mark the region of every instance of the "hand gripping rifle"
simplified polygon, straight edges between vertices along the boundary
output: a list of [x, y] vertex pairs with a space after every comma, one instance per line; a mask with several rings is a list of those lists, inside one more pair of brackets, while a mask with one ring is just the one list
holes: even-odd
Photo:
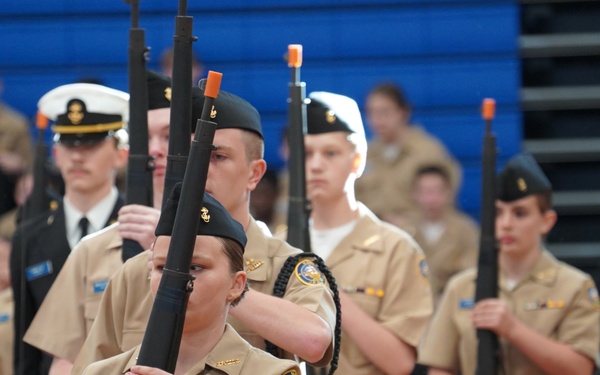
[[[491, 124], [495, 110], [495, 101], [491, 99], [483, 99], [482, 115], [486, 123], [486, 132], [484, 136], [483, 158], [482, 167], [482, 203], [480, 248], [476, 286], [475, 302], [490, 298], [497, 298], [498, 292], [498, 253], [495, 235], [495, 201], [496, 197], [495, 190], [496, 178], [495, 174], [496, 162], [496, 139], [491, 130]], [[492, 330], [477, 329], [478, 347], [476, 375], [496, 375], [499, 361], [499, 345], [498, 338]]]
[[175, 30], [173, 50], [172, 95], [170, 118], [169, 140], [164, 192], [162, 206], [164, 207], [169, 195], [176, 183], [181, 182], [185, 173], [188, 155], [190, 150], [190, 124], [192, 120], [192, 43], [198, 39], [192, 36], [193, 17], [186, 16], [187, 0], [180, 0], [178, 11], [175, 22]]
[[[300, 81], [300, 68], [302, 64], [302, 45], [288, 45], [288, 65], [291, 69], [291, 81], [289, 85], [288, 112], [288, 142], [290, 151], [289, 164], [290, 177], [289, 190], [288, 226], [287, 241], [291, 246], [301, 249], [304, 253], [288, 258], [282, 267], [274, 286], [273, 295], [277, 297], [283, 297], [291, 274], [298, 262], [303, 258], [311, 258], [319, 269], [325, 276], [334, 295], [334, 300], [336, 307], [336, 325], [334, 333], [334, 351], [330, 367], [329, 374], [333, 374], [337, 368], [341, 338], [341, 308], [337, 286], [334, 278], [331, 272], [320, 257], [311, 252], [309, 227], [310, 207], [306, 192], [305, 157], [304, 137], [307, 132], [307, 123], [305, 83]], [[266, 350], [274, 356], [279, 356], [278, 349], [275, 345], [267, 341]], [[318, 373], [323, 373], [323, 369], [314, 368], [306, 364], [307, 375], [314, 375]]]
[[210, 71], [205, 90], [205, 100], [201, 117], [198, 121], [194, 139], [192, 140], [180, 198], [165, 266], [149, 319], [137, 362], [140, 365], [155, 367], [171, 373], [175, 371], [189, 295], [193, 290], [193, 277], [189, 272], [195, 244], [199, 215], [202, 205], [216, 124], [209, 120], [212, 107], [219, 90], [222, 74]]
[[[138, 204], [153, 207], [153, 179], [152, 172], [154, 167], [152, 157], [148, 155], [148, 123], [147, 119], [148, 105], [148, 95], [146, 75], [146, 61], [150, 50], [145, 44], [145, 30], [138, 27], [139, 13], [139, 0], [124, 0], [132, 6], [131, 21], [131, 27], [129, 33], [129, 44], [128, 71], [130, 100], [129, 101], [129, 143], [130, 147], [128, 160], [126, 192], [127, 204]], [[122, 252], [123, 262], [144, 250], [140, 244], [130, 239], [123, 239]]]

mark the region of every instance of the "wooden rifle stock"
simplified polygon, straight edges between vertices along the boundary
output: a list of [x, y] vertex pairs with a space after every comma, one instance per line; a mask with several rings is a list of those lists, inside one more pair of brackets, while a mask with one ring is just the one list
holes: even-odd
[[[483, 105], [483, 116], [486, 122], [486, 130], [484, 138], [483, 156], [481, 224], [480, 252], [479, 256], [475, 298], [475, 302], [490, 298], [498, 298], [498, 253], [495, 235], [495, 203], [496, 197], [495, 190], [496, 178], [495, 174], [496, 164], [496, 139], [491, 129], [491, 122], [494, 116], [494, 110], [495, 102], [491, 99], [485, 99]], [[496, 375], [499, 363], [499, 344], [497, 335], [492, 330], [477, 329], [478, 346], [476, 375]]]
[[192, 36], [193, 18], [186, 15], [187, 1], [180, 0], [178, 12], [175, 22], [175, 30], [173, 50], [172, 89], [168, 153], [165, 180], [164, 192], [162, 204], [164, 206], [175, 184], [182, 181], [185, 173], [190, 146], [192, 114], [192, 43], [198, 39]]
[[289, 203], [287, 220], [288, 226], [287, 243], [306, 252], [311, 252], [309, 226], [310, 209], [306, 194], [305, 157], [304, 138], [307, 131], [307, 121], [305, 83], [300, 81], [300, 69], [302, 62], [302, 45], [289, 45], [288, 50], [288, 65], [291, 69], [291, 80], [289, 84], [288, 113], [288, 143], [290, 152], [288, 164], [289, 172]]
[[[149, 319], [138, 358], [137, 364], [161, 369], [170, 373], [175, 371], [189, 295], [193, 290], [193, 277], [189, 272], [193, 254], [200, 211], [202, 206], [211, 153], [213, 140], [217, 124], [203, 117], [198, 121], [195, 136], [191, 143], [189, 158], [185, 172], [182, 189], [165, 266]], [[203, 109], [208, 108], [209, 114], [219, 89], [221, 73], [209, 72], [207, 86], [216, 87], [211, 81], [217, 80], [215, 97], [206, 96]], [[205, 90], [205, 95], [209, 95], [209, 90]]]
[[[139, 11], [139, 0], [126, 0], [132, 7], [131, 27], [129, 32], [128, 81], [130, 95], [129, 106], [129, 151], [127, 171], [126, 198], [127, 204], [138, 204], [153, 207], [153, 166], [152, 159], [149, 155], [148, 142], [148, 122], [147, 118], [148, 106], [148, 95], [146, 71], [146, 62], [149, 49], [145, 44], [145, 30], [138, 27]], [[123, 238], [122, 257], [124, 261], [140, 253], [144, 250], [140, 244], [133, 240]]]

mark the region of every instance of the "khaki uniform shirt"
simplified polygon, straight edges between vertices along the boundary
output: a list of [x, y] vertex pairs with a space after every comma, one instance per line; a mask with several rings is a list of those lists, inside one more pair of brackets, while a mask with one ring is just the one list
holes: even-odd
[[416, 172], [422, 167], [433, 164], [446, 166], [450, 172], [454, 188], [459, 186], [462, 172], [457, 162], [453, 160], [442, 144], [419, 127], [412, 126], [405, 141], [402, 145], [399, 155], [394, 159], [390, 160], [384, 157], [384, 146], [376, 140], [369, 143], [367, 162], [364, 173], [356, 182], [355, 186], [357, 199], [363, 203], [379, 217], [381, 218], [389, 214], [405, 214], [414, 211], [414, 205], [411, 195], [412, 183]]
[[478, 256], [480, 231], [478, 226], [472, 218], [451, 208], [445, 215], [442, 221], [445, 230], [433, 244], [427, 241], [421, 226], [423, 222], [421, 217], [412, 219], [409, 224], [402, 228], [415, 239], [424, 251], [429, 269], [429, 278], [435, 303], [439, 300], [448, 281], [452, 276], [464, 270], [477, 266]]
[[[337, 282], [338, 288], [348, 294], [363, 310], [407, 344], [416, 348], [425, 330], [432, 313], [432, 303], [431, 292], [426, 273], [427, 268], [422, 251], [413, 239], [404, 232], [377, 219], [364, 205], [360, 204], [359, 213], [359, 220], [351, 233], [341, 241], [326, 261]], [[348, 335], [342, 332], [341, 350], [337, 374], [368, 375], [384, 374], [366, 358]]]
[[118, 222], [83, 239], [76, 247], [69, 256], [38, 311], [24, 338], [25, 342], [55, 356], [74, 362], [77, 355], [85, 340], [97, 313], [101, 298], [109, 279], [122, 264], [121, 254], [122, 240], [118, 233]]
[[[276, 358], [261, 350], [254, 348], [239, 336], [231, 326], [226, 325], [224, 334], [208, 355], [198, 361], [185, 375], [208, 375], [212, 374], [229, 375], [300, 375], [299, 365], [293, 361]], [[140, 349], [139, 345], [126, 352], [114, 357], [91, 364], [84, 371], [85, 375], [97, 375], [125, 374], [136, 362]]]
[[[122, 353], [141, 343], [152, 306], [152, 299], [148, 280], [149, 274], [147, 252], [128, 260], [111, 279], [106, 289], [96, 320], [88, 337], [75, 362], [72, 374], [81, 374], [84, 368], [90, 363]], [[281, 240], [271, 237], [262, 231], [256, 221], [252, 220], [246, 232], [248, 240], [244, 256], [249, 285], [253, 290], [271, 295], [273, 287], [280, 270], [287, 258], [301, 252]], [[331, 290], [325, 284], [307, 285], [296, 278], [291, 278], [283, 298], [316, 313], [328, 323], [331, 328], [333, 345], [335, 322], [335, 307]], [[228, 321], [242, 337], [255, 347], [265, 349], [264, 339], [234, 318], [229, 316]], [[332, 346], [321, 362], [326, 363], [331, 360]], [[284, 353], [285, 358], [294, 358], [290, 353]], [[244, 305], [242, 300], [240, 308]]]
[[[594, 361], [598, 353], [600, 341], [600, 312], [596, 288], [591, 278], [582, 272], [555, 259], [550, 253], [544, 251], [528, 277], [509, 290], [501, 277], [499, 292], [500, 298], [507, 301], [513, 313], [529, 327], [550, 338], [567, 344]], [[420, 351], [419, 363], [469, 375], [475, 374], [477, 348], [476, 331], [471, 321], [471, 312], [474, 305], [476, 270], [467, 270], [454, 277], [449, 283]], [[502, 349], [502, 373], [513, 375], [535, 375], [544, 373], [516, 349], [504, 340], [500, 340]]]
[[14, 305], [12, 295], [12, 288], [8, 288], [0, 292], [0, 375], [13, 375], [13, 358], [14, 336], [13, 320], [14, 312]]

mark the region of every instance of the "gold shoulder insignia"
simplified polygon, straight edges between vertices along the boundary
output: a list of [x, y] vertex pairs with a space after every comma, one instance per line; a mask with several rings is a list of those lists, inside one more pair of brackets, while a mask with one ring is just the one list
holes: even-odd
[[238, 359], [228, 359], [230, 360], [219, 361], [215, 363], [215, 366], [218, 367], [226, 366], [234, 364], [240, 363], [240, 360]]
[[245, 261], [246, 271], [246, 272], [250, 272], [258, 268], [264, 264], [264, 261], [261, 260], [255, 261], [256, 260], [252, 258], [250, 259]]
[[551, 268], [546, 270], [538, 272], [536, 275], [537, 279], [542, 280], [549, 278], [554, 277], [556, 273], [556, 270], [553, 268]]
[[378, 234], [377, 234], [370, 237], [363, 242], [363, 246], [368, 246], [374, 243], [380, 239], [380, 235]]
[[316, 265], [309, 259], [304, 259], [297, 263], [295, 268], [294, 273], [297, 279], [303, 284], [312, 286], [313, 285], [326, 284], [326, 280]]

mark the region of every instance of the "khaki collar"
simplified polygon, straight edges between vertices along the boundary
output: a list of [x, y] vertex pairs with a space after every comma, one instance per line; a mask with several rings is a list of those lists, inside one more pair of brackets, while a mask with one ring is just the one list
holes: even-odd
[[[526, 282], [533, 282], [550, 287], [555, 283], [558, 275], [559, 263], [555, 257], [546, 250], [542, 250], [539, 258], [527, 277], [517, 284], [513, 290], [517, 289]], [[504, 291], [511, 292], [506, 286], [506, 282], [500, 273], [500, 286]]]
[[250, 223], [246, 231], [247, 239], [244, 255], [244, 263], [248, 279], [251, 281], [266, 281], [268, 276], [268, 268], [265, 264], [267, 260], [269, 246], [268, 237], [261, 229], [255, 220], [251, 216]]
[[327, 264], [332, 267], [353, 256], [356, 250], [380, 253], [385, 250], [384, 244], [382, 240], [381, 229], [382, 222], [365, 206], [358, 201], [359, 216], [354, 230], [345, 238], [338, 245], [328, 259]]

